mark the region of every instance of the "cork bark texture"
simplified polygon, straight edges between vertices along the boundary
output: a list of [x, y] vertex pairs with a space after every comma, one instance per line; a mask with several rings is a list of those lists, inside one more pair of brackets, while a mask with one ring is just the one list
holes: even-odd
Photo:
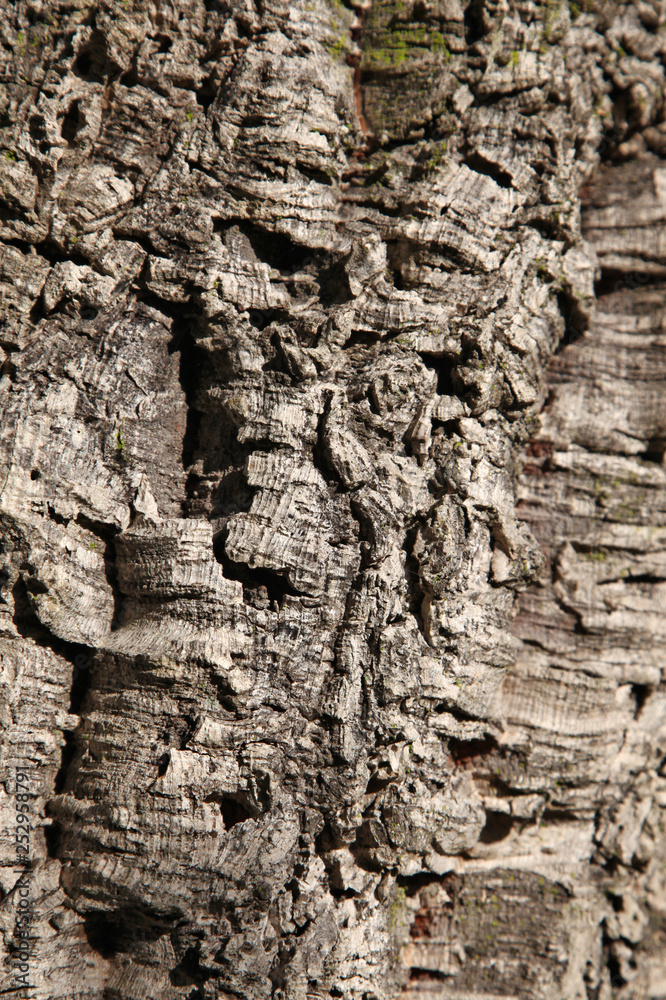
[[[665, 1000], [666, 975], [666, 3], [529, 0], [210, 0], [0, 0], [0, 993], [32, 1000]], [[17, 933], [16, 768], [30, 765], [30, 939]], [[29, 940], [30, 991], [15, 983], [23, 940]]]

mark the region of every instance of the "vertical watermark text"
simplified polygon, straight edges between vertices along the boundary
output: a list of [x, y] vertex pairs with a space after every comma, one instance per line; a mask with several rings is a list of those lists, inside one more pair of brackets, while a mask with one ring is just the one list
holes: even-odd
[[32, 931], [35, 915], [31, 892], [30, 878], [32, 869], [31, 844], [32, 825], [31, 820], [31, 800], [33, 796], [31, 789], [32, 768], [28, 766], [16, 766], [15, 771], [14, 816], [15, 820], [15, 870], [19, 877], [14, 886], [13, 895], [15, 902], [14, 932], [13, 936], [14, 946], [11, 963], [12, 967], [12, 993], [20, 1000], [31, 1000], [33, 988], [30, 975]]

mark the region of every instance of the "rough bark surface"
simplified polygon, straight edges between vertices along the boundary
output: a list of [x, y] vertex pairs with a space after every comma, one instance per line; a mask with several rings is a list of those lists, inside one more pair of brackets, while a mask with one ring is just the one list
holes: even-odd
[[666, 3], [580, 0], [378, 0], [349, 7], [324, 0], [2, 0], [0, 118], [0, 400], [0, 724], [2, 728], [0, 919], [3, 993], [16, 988], [15, 765], [33, 764], [30, 974], [33, 998], [96, 1000], [391, 1000], [600, 1000], [666, 997], [666, 467]]

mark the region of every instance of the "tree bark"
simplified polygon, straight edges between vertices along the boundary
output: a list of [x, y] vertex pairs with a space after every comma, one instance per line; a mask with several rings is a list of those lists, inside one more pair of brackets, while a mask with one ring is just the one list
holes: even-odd
[[374, 0], [346, 6], [338, 0], [22, 0], [2, 3], [0, 202], [0, 399], [0, 723], [2, 727], [0, 915], [3, 991], [26, 1000], [328, 1000], [666, 999], [666, 464], [666, 106], [666, 4], [585, 0]]

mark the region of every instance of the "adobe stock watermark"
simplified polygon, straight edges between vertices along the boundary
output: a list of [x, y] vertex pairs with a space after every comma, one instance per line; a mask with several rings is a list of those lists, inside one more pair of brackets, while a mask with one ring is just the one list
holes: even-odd
[[[648, 286], [661, 275], [646, 271], [625, 273], [618, 270], [606, 268], [605, 273], [602, 265], [602, 281], [607, 282], [607, 287], [597, 293], [596, 302], [607, 295], [622, 292], [631, 292]], [[569, 318], [565, 325], [565, 329], [559, 341], [558, 350], [573, 343], [581, 338], [590, 327], [582, 319]], [[666, 273], [662, 276], [666, 277]]]
[[87, 672], [92, 665], [92, 656], [86, 653], [80, 653], [75, 656], [73, 664], [72, 681], [72, 685], [81, 678], [87, 677]]
[[[304, 271], [308, 267], [312, 265], [320, 267], [325, 259], [325, 252], [320, 250], [316, 250], [313, 255], [306, 257], [296, 265], [281, 270], [280, 278], [285, 282]], [[249, 311], [249, 319], [252, 325], [261, 329], [270, 324], [271, 320], [278, 310], [270, 308], [262, 310], [258, 309], [253, 309]], [[278, 270], [277, 266], [274, 270]]]
[[31, 967], [33, 935], [32, 931], [35, 915], [31, 889], [32, 855], [32, 844], [31, 801], [34, 796], [31, 787], [34, 771], [32, 764], [15, 767], [14, 811], [15, 825], [15, 871], [20, 875], [13, 890], [14, 907], [15, 911], [13, 941], [14, 947], [11, 958], [12, 976], [11, 994], [21, 1000], [32, 1000], [35, 985], [31, 980]]

